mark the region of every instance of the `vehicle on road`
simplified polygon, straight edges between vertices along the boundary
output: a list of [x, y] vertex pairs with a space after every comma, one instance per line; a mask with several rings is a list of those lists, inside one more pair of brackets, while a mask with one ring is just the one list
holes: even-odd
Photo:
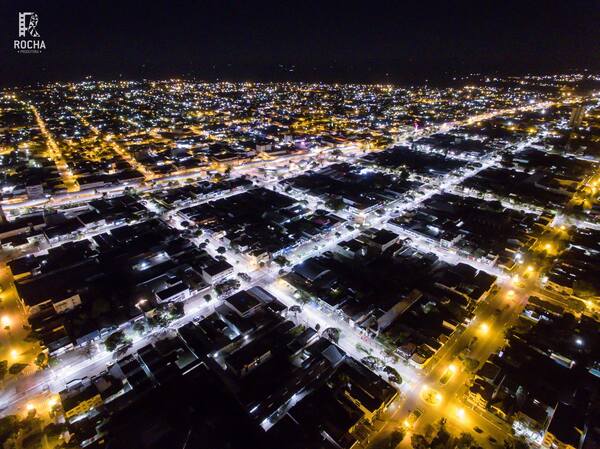
[[457, 363], [453, 362], [448, 365], [439, 381], [441, 385], [444, 385], [450, 381], [458, 371], [458, 367]]
[[412, 411], [411, 411], [408, 416], [403, 422], [404, 427], [407, 428], [411, 428], [415, 426], [415, 425], [423, 414], [423, 413], [420, 409], [416, 409]]
[[241, 272], [238, 275], [241, 279], [247, 282], [251, 282], [252, 280], [251, 275], [250, 277], [247, 273]]
[[383, 361], [382, 360], [372, 356], [366, 356], [361, 359], [361, 362], [370, 369], [374, 371], [379, 371], [384, 369], [385, 365]]
[[483, 430], [480, 428], [476, 426], [476, 427], [473, 428], [474, 431], [479, 434], [483, 433]]

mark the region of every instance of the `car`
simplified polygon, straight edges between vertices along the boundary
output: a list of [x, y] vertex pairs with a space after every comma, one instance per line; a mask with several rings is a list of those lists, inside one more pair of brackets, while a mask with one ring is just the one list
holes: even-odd
[[416, 409], [412, 411], [411, 411], [408, 416], [403, 422], [404, 426], [404, 427], [409, 428], [414, 427], [414, 426], [418, 421], [423, 414], [422, 410]]
[[374, 371], [376, 371], [383, 370], [385, 366], [383, 363], [383, 361], [375, 357], [371, 356], [366, 356], [361, 359], [361, 362], [370, 369]]
[[388, 381], [396, 384], [400, 384], [401, 383], [401, 379], [398, 377], [394, 375], [388, 375]]
[[238, 275], [240, 278], [247, 282], [251, 282], [252, 278], [247, 273], [241, 272]]
[[492, 443], [496, 443], [497, 441], [494, 437], [490, 436], [489, 435], [488, 440]]
[[472, 350], [474, 346], [477, 342], [478, 341], [478, 337], [477, 336], [473, 336], [469, 342], [467, 346], [467, 348], [470, 352]]
[[476, 427], [473, 428], [474, 431], [479, 434], [483, 433], [483, 430], [480, 428], [476, 426]]

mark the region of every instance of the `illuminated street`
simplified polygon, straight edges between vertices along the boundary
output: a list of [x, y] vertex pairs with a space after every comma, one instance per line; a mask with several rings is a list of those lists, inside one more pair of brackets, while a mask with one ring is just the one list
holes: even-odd
[[367, 4], [360, 7], [303, 3], [295, 5], [243, 3], [121, 4], [69, 2], [9, 9], [0, 93], [0, 449], [595, 449], [600, 447], [600, 109], [596, 11], [584, 5], [502, 3], [498, 5]]

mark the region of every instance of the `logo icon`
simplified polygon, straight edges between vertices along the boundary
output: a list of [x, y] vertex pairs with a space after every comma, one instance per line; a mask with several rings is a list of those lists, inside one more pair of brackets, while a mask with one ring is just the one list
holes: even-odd
[[40, 37], [40, 36], [36, 28], [37, 28], [38, 21], [39, 19], [37, 14], [33, 12], [19, 12], [19, 37], [25, 37], [29, 34], [29, 37]]
[[37, 28], [39, 20], [38, 14], [34, 12], [18, 12], [18, 36], [20, 39], [14, 41], [14, 49], [21, 53], [40, 53], [47, 48], [46, 47], [44, 40], [41, 39]]

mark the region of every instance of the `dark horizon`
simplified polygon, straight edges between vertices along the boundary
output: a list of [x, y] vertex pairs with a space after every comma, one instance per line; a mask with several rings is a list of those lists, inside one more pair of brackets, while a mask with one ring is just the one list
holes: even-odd
[[[52, 81], [78, 81], [89, 75], [96, 79], [132, 79], [193, 78], [205, 80], [311, 81], [386, 83], [436, 82], [475, 72], [494, 74], [554, 73], [585, 69], [596, 70], [600, 67], [597, 56], [600, 52], [600, 5], [595, 2], [530, 2], [526, 5], [513, 1], [485, 6], [469, 1], [458, 4], [431, 2], [404, 4], [373, 2], [356, 7], [306, 2], [289, 7], [275, 2], [246, 3], [205, 1], [195, 4], [159, 2], [149, 3], [126, 1], [111, 5], [98, 2], [77, 3], [63, 0], [51, 3], [29, 2], [2, 6], [0, 86], [6, 87]], [[38, 30], [47, 47], [41, 54], [19, 54], [13, 48], [13, 40], [17, 38], [17, 14], [23, 11], [33, 11], [39, 15]]]

